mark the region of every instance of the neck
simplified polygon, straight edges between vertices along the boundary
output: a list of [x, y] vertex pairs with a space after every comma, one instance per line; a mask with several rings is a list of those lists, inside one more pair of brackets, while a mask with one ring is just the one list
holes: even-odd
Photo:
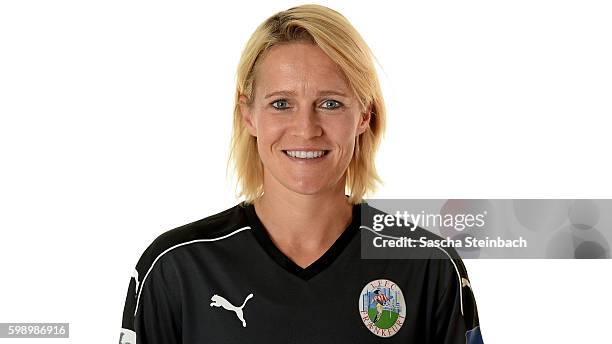
[[[285, 254], [300, 266], [306, 266], [321, 256], [335, 241], [342, 233], [350, 223], [352, 215], [352, 207], [344, 193], [344, 179], [335, 188], [313, 195], [299, 194], [285, 188], [279, 188], [269, 187], [264, 190], [264, 195], [254, 202], [255, 209], [258, 216], [275, 245]], [[267, 182], [267, 186], [274, 185]]]

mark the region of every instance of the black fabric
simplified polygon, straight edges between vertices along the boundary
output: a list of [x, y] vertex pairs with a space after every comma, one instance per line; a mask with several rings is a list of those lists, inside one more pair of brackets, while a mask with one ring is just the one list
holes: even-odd
[[[252, 208], [239, 204], [222, 212], [168, 231], [156, 238], [141, 255], [129, 284], [123, 313], [120, 343], [142, 344], [205, 343], [386, 343], [421, 343], [464, 344], [469, 337], [470, 344], [482, 343], [475, 300], [470, 285], [461, 281], [469, 281], [464, 265], [454, 250], [427, 248], [428, 259], [361, 259], [361, 244], [372, 240], [376, 234], [366, 229], [365, 219], [382, 212], [365, 203], [354, 207], [350, 224], [326, 253], [309, 267], [302, 269], [285, 256], [273, 244]], [[423, 229], [418, 228], [412, 235], [436, 237]]]

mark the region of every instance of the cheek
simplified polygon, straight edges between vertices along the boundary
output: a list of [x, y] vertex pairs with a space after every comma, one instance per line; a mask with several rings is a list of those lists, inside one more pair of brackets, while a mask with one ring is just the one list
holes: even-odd
[[261, 114], [257, 120], [257, 139], [261, 149], [270, 149], [282, 136], [285, 129], [283, 123], [278, 121], [265, 114]]
[[354, 143], [356, 132], [356, 123], [352, 118], [347, 116], [347, 118], [343, 118], [333, 123], [333, 125], [330, 125], [327, 131], [332, 140], [342, 147], [345, 151], [351, 147]]

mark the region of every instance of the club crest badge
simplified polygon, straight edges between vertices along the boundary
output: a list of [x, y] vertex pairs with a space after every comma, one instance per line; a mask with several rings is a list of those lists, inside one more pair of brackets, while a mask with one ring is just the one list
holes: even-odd
[[359, 302], [359, 310], [361, 319], [366, 327], [374, 334], [380, 337], [390, 337], [396, 334], [400, 329], [404, 322], [406, 314], [406, 309], [404, 297], [402, 292], [398, 285], [391, 281], [386, 279], [379, 279], [370, 282], [364, 287], [360, 295]]

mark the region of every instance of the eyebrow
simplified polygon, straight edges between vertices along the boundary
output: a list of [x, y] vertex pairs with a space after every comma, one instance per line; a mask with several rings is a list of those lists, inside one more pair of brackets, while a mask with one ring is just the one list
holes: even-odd
[[[266, 95], [264, 98], [265, 99], [275, 96], [295, 96], [297, 92], [291, 91], [276, 91]], [[323, 90], [319, 92], [318, 91], [317, 96], [323, 96], [336, 95], [344, 97], [348, 97], [346, 94], [339, 91], [327, 90]]]

